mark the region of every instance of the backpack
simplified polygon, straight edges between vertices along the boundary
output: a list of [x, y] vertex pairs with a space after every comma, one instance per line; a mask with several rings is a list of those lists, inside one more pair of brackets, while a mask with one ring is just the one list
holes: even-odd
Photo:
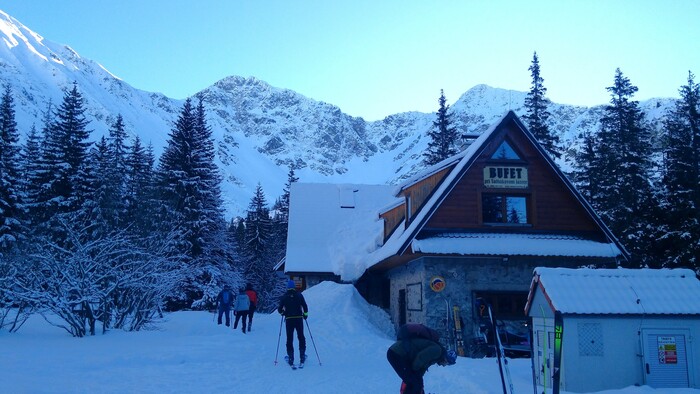
[[222, 303], [226, 305], [229, 305], [231, 301], [230, 298], [230, 291], [226, 290], [224, 290], [222, 294]]
[[399, 327], [397, 335], [397, 340], [408, 340], [414, 338], [421, 338], [430, 340], [434, 342], [439, 342], [440, 336], [437, 331], [422, 324], [414, 323], [408, 323]]

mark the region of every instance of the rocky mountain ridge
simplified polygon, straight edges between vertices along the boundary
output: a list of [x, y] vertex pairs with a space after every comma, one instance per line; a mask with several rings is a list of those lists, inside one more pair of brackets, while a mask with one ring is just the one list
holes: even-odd
[[[270, 203], [280, 195], [290, 165], [294, 165], [301, 181], [312, 182], [357, 183], [381, 184], [398, 182], [421, 168], [422, 155], [428, 143], [426, 133], [435, 118], [435, 113], [408, 112], [390, 115], [381, 120], [371, 122], [345, 114], [337, 106], [311, 99], [291, 90], [274, 87], [253, 77], [230, 76], [202, 90], [207, 110], [207, 118], [215, 139], [218, 164], [224, 176], [223, 192], [228, 216], [243, 215], [258, 182], [262, 185]], [[140, 90], [115, 76], [95, 61], [83, 58], [68, 46], [57, 44], [45, 39], [0, 10], [0, 32], [4, 45], [0, 44], [0, 80], [12, 88], [19, 130], [24, 136], [34, 124], [39, 129], [49, 103], [60, 104], [64, 90], [76, 82], [84, 98], [94, 141], [105, 133], [118, 114], [122, 114], [128, 132], [153, 144], [156, 154], [160, 155], [183, 102], [161, 94]], [[451, 105], [455, 126], [464, 133], [477, 134], [484, 131], [511, 109], [522, 116], [526, 93], [477, 85], [466, 92]], [[552, 127], [568, 148], [575, 145], [577, 135], [584, 130], [596, 130], [602, 106], [590, 108], [553, 103], [550, 107]], [[641, 103], [650, 121], [657, 126], [660, 118], [672, 104], [672, 99], [653, 99]]]

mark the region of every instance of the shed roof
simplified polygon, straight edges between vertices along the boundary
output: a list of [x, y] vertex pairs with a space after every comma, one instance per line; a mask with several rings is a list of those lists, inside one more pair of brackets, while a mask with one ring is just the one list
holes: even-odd
[[700, 314], [700, 282], [693, 271], [688, 269], [591, 269], [545, 268], [539, 267], [535, 269], [525, 312], [529, 312], [535, 292], [540, 291], [544, 294], [553, 310], [566, 314], [644, 314], [667, 315], [671, 314], [694, 315]]

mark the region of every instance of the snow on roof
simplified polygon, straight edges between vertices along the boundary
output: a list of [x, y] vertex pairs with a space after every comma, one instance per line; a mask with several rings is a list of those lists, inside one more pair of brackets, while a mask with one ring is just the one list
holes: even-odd
[[534, 270], [533, 287], [538, 280], [540, 285], [537, 289], [543, 290], [555, 309], [565, 314], [700, 314], [700, 282], [693, 271], [688, 269], [589, 269], [545, 268], [539, 267]]
[[395, 186], [391, 185], [326, 184], [316, 183], [292, 183], [290, 191], [289, 229], [285, 267], [286, 272], [330, 272], [340, 276], [344, 280], [353, 280], [359, 278], [367, 268], [363, 263], [363, 257], [375, 250], [382, 244], [384, 232], [383, 222], [379, 217], [379, 208], [396, 203]]
[[582, 257], [615, 257], [621, 254], [620, 250], [612, 243], [599, 242], [575, 236], [544, 234], [517, 234], [495, 233], [445, 233], [419, 240], [414, 240], [412, 244], [414, 251], [426, 253], [499, 255], [559, 256]]

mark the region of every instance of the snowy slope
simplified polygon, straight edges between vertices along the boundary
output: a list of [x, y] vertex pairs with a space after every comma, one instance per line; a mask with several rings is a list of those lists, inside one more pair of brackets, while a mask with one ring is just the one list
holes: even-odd
[[[386, 350], [393, 342], [393, 329], [385, 312], [366, 303], [352, 286], [324, 282], [304, 292], [310, 311], [306, 332], [309, 361], [304, 369], [293, 371], [286, 365], [273, 362], [283, 360], [285, 333], [280, 333], [281, 320], [279, 314], [255, 314], [252, 332], [246, 334], [215, 324], [213, 314], [205, 312], [180, 312], [169, 314], [150, 331], [129, 333], [115, 332], [79, 339], [69, 337], [65, 331], [48, 325], [38, 316], [31, 319], [18, 333], [12, 334], [0, 330], [0, 372], [0, 393], [248, 393], [285, 394], [308, 393], [367, 393], [371, 394], [398, 393], [400, 381], [386, 360]], [[494, 359], [476, 359], [458, 358], [457, 364], [449, 367], [432, 366], [425, 377], [426, 392], [444, 394], [460, 393], [483, 394], [498, 394], [502, 392], [497, 363]], [[515, 393], [533, 393], [530, 359], [516, 359], [509, 362]], [[699, 394], [700, 390], [685, 389], [657, 390], [644, 386], [601, 392], [607, 394]]]
[[[409, 112], [391, 115], [382, 120], [371, 122], [344, 114], [338, 106], [313, 100], [291, 90], [277, 88], [255, 78], [230, 76], [199, 92], [205, 97], [209, 123], [216, 141], [218, 163], [224, 176], [223, 192], [228, 216], [243, 214], [259, 182], [271, 202], [282, 193], [289, 165], [295, 165], [301, 181], [320, 182], [380, 184], [399, 182], [419, 170], [428, 139], [425, 134], [436, 116], [432, 113]], [[112, 74], [95, 61], [83, 58], [69, 47], [47, 40], [0, 10], [0, 79], [11, 86], [14, 95], [18, 126], [22, 134], [26, 134], [34, 124], [39, 130], [49, 102], [60, 104], [64, 91], [75, 81], [84, 97], [94, 141], [106, 132], [118, 113], [122, 115], [128, 132], [139, 135], [145, 143], [153, 143], [157, 156], [161, 152], [173, 123], [177, 117], [183, 101], [135, 88]], [[485, 131], [510, 108], [520, 115], [524, 114], [523, 104], [526, 93], [478, 85], [463, 94], [452, 106], [455, 127], [464, 132], [477, 133]], [[553, 104], [551, 108], [553, 130], [558, 130], [567, 147], [571, 147], [577, 134], [584, 129], [595, 130], [601, 107], [590, 108]], [[643, 109], [650, 111], [650, 119], [655, 122], [670, 104], [668, 98], [643, 102]]]

